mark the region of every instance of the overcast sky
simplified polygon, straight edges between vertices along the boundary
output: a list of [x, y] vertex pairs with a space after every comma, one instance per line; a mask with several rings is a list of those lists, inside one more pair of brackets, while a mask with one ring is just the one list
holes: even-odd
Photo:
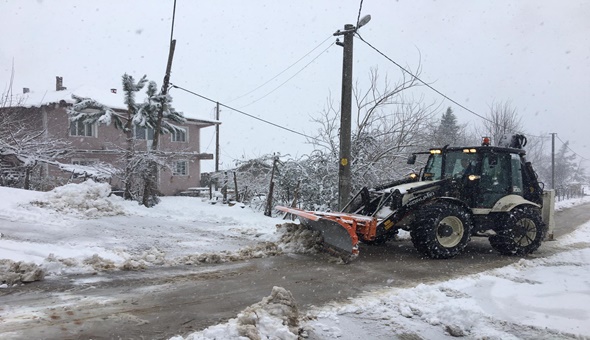
[[[372, 20], [359, 31], [366, 40], [400, 64], [414, 69], [421, 62], [422, 78], [438, 90], [481, 115], [488, 114], [491, 103], [508, 101], [518, 111], [529, 134], [544, 135], [554, 131], [581, 156], [590, 159], [590, 149], [586, 141], [590, 125], [590, 2], [582, 0], [456, 1], [364, 0], [361, 15], [371, 14]], [[324, 0], [274, 1], [178, 0], [174, 33], [177, 44], [172, 71], [173, 83], [256, 116], [307, 134], [313, 134], [317, 128], [310, 121], [324, 109], [328, 96], [340, 101], [342, 48], [333, 44], [332, 33], [349, 23], [356, 23], [360, 1]], [[82, 85], [119, 89], [121, 75], [126, 72], [138, 78], [144, 74], [161, 85], [167, 60], [173, 4], [173, 0], [99, 0], [91, 1], [57, 0], [0, 0], [0, 92], [8, 87], [13, 61], [15, 73], [13, 89], [17, 93], [27, 86], [33, 91], [54, 90], [56, 76], [62, 76], [66, 87], [73, 89]], [[222, 165], [230, 167], [235, 159], [250, 158], [274, 152], [299, 156], [310, 151], [304, 137], [262, 123], [227, 109], [221, 111], [221, 133]], [[392, 81], [400, 79], [399, 69], [356, 38], [354, 44], [354, 77], [363, 86], [372, 67]], [[212, 119], [215, 104], [173, 88], [175, 107], [190, 117]], [[440, 114], [450, 105], [461, 122], [473, 126], [481, 124], [481, 119], [449, 102], [427, 88], [420, 90], [426, 101], [435, 101], [441, 105]], [[201, 151], [214, 153], [213, 128], [207, 128], [201, 139]], [[306, 58], [264, 86], [238, 99], [283, 71], [317, 46]], [[203, 161], [204, 171], [213, 169], [214, 161]]]

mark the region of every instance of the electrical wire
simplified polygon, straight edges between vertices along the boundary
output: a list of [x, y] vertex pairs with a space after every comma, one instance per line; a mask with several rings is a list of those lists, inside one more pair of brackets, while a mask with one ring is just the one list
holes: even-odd
[[385, 54], [368, 42], [362, 38], [362, 36], [356, 31], [356, 36], [375, 51], [384, 57], [403, 71], [405, 72], [421, 83], [435, 92], [449, 101], [453, 103], [462, 108], [468, 112], [482, 119], [494, 124], [494, 122], [486, 117], [479, 114], [475, 112], [454, 100], [438, 90], [418, 77], [408, 70], [393, 60]]
[[219, 103], [219, 105], [231, 110], [239, 113], [254, 119], [261, 121], [265, 123], [301, 136], [314, 140], [319, 141], [317, 138], [309, 136], [305, 134], [277, 124], [249, 114], [243, 111], [229, 106], [218, 102], [214, 100], [187, 89], [171, 83], [171, 86], [211, 102], [214, 103]]
[[324, 40], [303, 56], [279, 73], [262, 84], [250, 91], [237, 97], [230, 100], [227, 102], [229, 103], [242, 98], [250, 94], [264, 86], [284, 73], [290, 69], [322, 45], [327, 41], [332, 38], [332, 34]]
[[251, 105], [263, 99], [277, 90], [289, 81], [295, 77], [305, 69], [323, 54], [335, 44], [336, 43], [332, 43], [313, 59], [301, 69], [292, 76], [275, 88], [263, 96], [241, 107], [243, 108]]
[[589, 159], [584, 157], [580, 155], [572, 149], [571, 148], [569, 145], [569, 143], [565, 143], [559, 136], [557, 133], [555, 135], [559, 141], [561, 141], [562, 144], [566, 146], [567, 150], [568, 149], [574, 154], [579, 157], [583, 160], [589, 160]]
[[[493, 124], [496, 124], [491, 120], [475, 112], [454, 100], [425, 82], [402, 66], [393, 60], [364, 39], [362, 37], [358, 32], [355, 32], [359, 39], [399, 68], [432, 90], [446, 99], [462, 108], [468, 112], [476, 116]], [[557, 138], [573, 153], [577, 156], [584, 160], [590, 160], [582, 156], [569, 147], [569, 145], [565, 144], [556, 134]], [[543, 136], [529, 135], [531, 137], [544, 138]], [[361, 5], [362, 7], [362, 0]]]

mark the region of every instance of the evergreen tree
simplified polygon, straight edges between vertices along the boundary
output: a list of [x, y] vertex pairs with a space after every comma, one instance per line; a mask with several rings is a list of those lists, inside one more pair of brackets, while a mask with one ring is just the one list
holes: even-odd
[[565, 141], [555, 155], [555, 184], [556, 188], [565, 188], [574, 183], [579, 183], [587, 180], [584, 169], [582, 169], [576, 160], [577, 156], [573, 153], [570, 153], [569, 146], [569, 141]]
[[434, 138], [435, 144], [439, 146], [451, 145], [457, 145], [461, 144], [462, 140], [461, 135], [462, 128], [458, 125], [456, 116], [450, 106], [442, 116], [439, 126], [436, 130]]
[[[178, 127], [171, 122], [180, 123], [186, 122], [184, 116], [175, 110], [171, 105], [172, 97], [167, 94], [165, 95], [159, 94], [156, 83], [151, 81], [146, 92], [147, 97], [144, 103], [139, 105], [137, 112], [133, 118], [133, 124], [146, 128], [152, 128], [155, 132], [151, 148], [155, 153], [159, 147], [159, 136], [163, 134], [172, 133], [178, 131]], [[142, 172], [143, 182], [142, 204], [147, 207], [151, 207], [159, 203], [157, 181], [159, 167], [164, 166], [152, 152], [145, 160], [147, 163], [146, 171]]]

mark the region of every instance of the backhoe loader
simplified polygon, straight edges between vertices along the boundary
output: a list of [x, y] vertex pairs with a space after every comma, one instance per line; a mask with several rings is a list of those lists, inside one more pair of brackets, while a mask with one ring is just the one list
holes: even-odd
[[488, 237], [492, 248], [504, 255], [527, 255], [538, 249], [546, 235], [554, 204], [552, 194], [544, 191], [530, 162], [526, 162], [524, 147], [527, 139], [521, 135], [515, 135], [508, 146], [491, 146], [489, 138], [485, 137], [480, 146], [432, 148], [428, 151], [413, 153], [408, 160], [408, 164], [415, 164], [417, 155], [423, 154], [428, 156], [424, 167], [417, 173], [412, 173], [407, 177], [378, 187], [361, 189], [340, 212], [309, 211], [277, 205], [278, 210], [296, 215], [302, 224], [321, 233], [325, 247], [348, 261], [355, 258], [359, 251], [359, 242], [367, 244], [378, 244], [386, 242], [397, 234], [399, 230], [409, 231], [414, 247], [425, 256], [436, 259], [452, 258], [463, 251], [472, 236]]

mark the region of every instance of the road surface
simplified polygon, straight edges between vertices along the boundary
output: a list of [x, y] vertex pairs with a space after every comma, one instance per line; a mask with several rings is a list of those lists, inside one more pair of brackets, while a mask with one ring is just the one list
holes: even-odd
[[[291, 291], [301, 311], [333, 301], [342, 301], [371, 290], [386, 287], [411, 287], [418, 284], [446, 280], [508, 265], [520, 258], [499, 255], [492, 250], [486, 239], [474, 239], [467, 247], [465, 253], [451, 260], [422, 259], [408, 240], [390, 242], [383, 246], [363, 246], [358, 259], [347, 265], [331, 262], [326, 256], [288, 255], [230, 263], [168, 268], [154, 268], [140, 272], [116, 272], [55, 277], [16, 288], [0, 290], [0, 337], [22, 339], [125, 339], [130, 338], [165, 339], [175, 335], [184, 335], [233, 318], [243, 309], [269, 295], [273, 286], [281, 286]], [[590, 219], [590, 205], [582, 205], [556, 213], [555, 239], [569, 232]], [[554, 242], [545, 242], [532, 257], [544, 257], [560, 251]]]

